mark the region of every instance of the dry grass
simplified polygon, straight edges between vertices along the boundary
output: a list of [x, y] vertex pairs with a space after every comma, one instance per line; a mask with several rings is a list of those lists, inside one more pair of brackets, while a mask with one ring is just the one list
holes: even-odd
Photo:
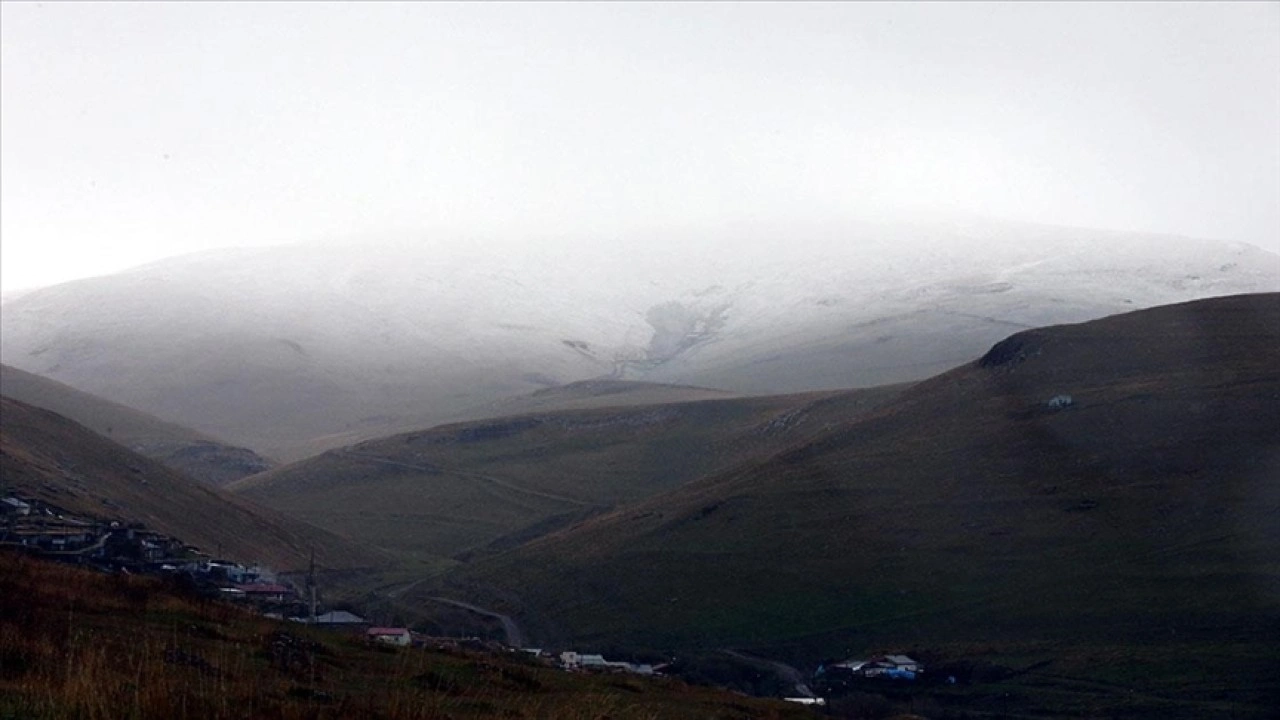
[[0, 555], [0, 718], [104, 720], [155, 718], [267, 718], [290, 720], [357, 717], [390, 720], [424, 720], [430, 718], [566, 718], [570, 720], [677, 718], [777, 718], [809, 716], [805, 710], [771, 701], [753, 700], [664, 680], [644, 681], [570, 675], [513, 657], [372, 647], [354, 639], [267, 620], [228, 605], [184, 596], [154, 578], [111, 577], [4, 553]]

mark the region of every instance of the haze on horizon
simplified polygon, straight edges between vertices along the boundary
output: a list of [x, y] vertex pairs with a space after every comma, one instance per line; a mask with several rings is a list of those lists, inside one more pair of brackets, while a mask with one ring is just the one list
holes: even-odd
[[0, 283], [5, 291], [56, 283], [201, 249], [345, 236], [420, 235], [520, 243], [554, 235], [596, 243], [679, 230], [724, 242], [734, 228], [837, 226], [857, 219], [927, 214], [992, 216], [1026, 221], [1241, 240], [1280, 252], [1280, 5], [1275, 3], [1163, 4], [329, 4], [5, 4], [0, 5]]

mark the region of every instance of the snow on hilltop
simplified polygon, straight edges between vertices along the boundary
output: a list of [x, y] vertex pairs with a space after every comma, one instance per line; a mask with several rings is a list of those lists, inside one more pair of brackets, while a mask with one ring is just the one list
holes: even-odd
[[683, 238], [577, 247], [548, 245], [500, 250], [473, 244], [424, 241], [366, 245], [333, 243], [207, 252], [35, 291], [7, 303], [0, 324], [0, 360], [284, 459], [315, 450], [314, 438], [414, 420], [441, 420], [498, 399], [578, 380], [608, 377], [691, 384], [744, 392], [777, 392], [875, 384], [923, 377], [977, 356], [992, 343], [1022, 327], [1080, 321], [1126, 310], [1217, 295], [1280, 290], [1280, 256], [1237, 243], [1010, 224], [879, 226], [793, 237], [765, 232], [713, 243]]

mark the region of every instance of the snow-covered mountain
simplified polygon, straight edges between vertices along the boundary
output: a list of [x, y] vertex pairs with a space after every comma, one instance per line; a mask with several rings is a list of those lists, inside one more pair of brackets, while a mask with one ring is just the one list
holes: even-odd
[[113, 275], [48, 287], [6, 303], [0, 323], [2, 361], [287, 460], [384, 427], [466, 418], [469, 409], [548, 386], [601, 377], [682, 383], [755, 393], [861, 386], [920, 378], [963, 362], [1018, 328], [1091, 319], [1114, 312], [1216, 295], [1280, 290], [1280, 257], [1245, 244], [1013, 224], [940, 224], [860, 227], [791, 234], [763, 231], [709, 241], [693, 237], [581, 245], [545, 242], [518, 248], [426, 240], [369, 243], [328, 243], [217, 251], [175, 258]]

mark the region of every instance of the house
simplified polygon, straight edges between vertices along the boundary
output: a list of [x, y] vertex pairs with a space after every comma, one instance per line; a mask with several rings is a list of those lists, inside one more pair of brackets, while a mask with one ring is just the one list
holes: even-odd
[[897, 679], [914, 679], [917, 673], [923, 672], [923, 665], [917, 661], [905, 655], [878, 656], [868, 660], [849, 659], [843, 662], [833, 664], [830, 668], [844, 670], [862, 677], [887, 677]]
[[578, 663], [579, 667], [586, 669], [603, 670], [608, 668], [608, 662], [604, 659], [602, 655], [596, 654], [583, 654], [578, 656]]
[[163, 544], [145, 539], [141, 541], [141, 556], [143, 560], [152, 561], [161, 560], [167, 556], [167, 548]]
[[214, 560], [208, 562], [206, 572], [216, 578], [224, 578], [229, 582], [240, 585], [245, 585], [257, 583], [262, 579], [260, 570], [256, 568], [247, 568], [239, 564], [226, 561]]
[[412, 640], [411, 632], [406, 628], [371, 627], [366, 632], [366, 638], [373, 641], [399, 646], [408, 646]]
[[0, 512], [11, 515], [22, 516], [29, 516], [31, 509], [29, 504], [15, 497], [5, 497], [0, 503]]
[[284, 585], [271, 583], [257, 583], [253, 584], [236, 585], [235, 588], [243, 592], [248, 598], [261, 602], [283, 602], [293, 594], [292, 589]]
[[559, 657], [561, 666], [567, 669], [574, 669], [578, 667], [580, 659], [579, 653], [572, 651], [562, 651]]
[[1048, 408], [1056, 410], [1063, 409], [1072, 406], [1074, 403], [1072, 396], [1065, 394], [1059, 394], [1051, 398], [1046, 404]]
[[923, 671], [923, 666], [917, 661], [905, 655], [888, 655], [883, 659], [892, 664], [896, 670], [918, 673]]
[[368, 621], [347, 611], [338, 610], [316, 615], [314, 618], [293, 617], [291, 621], [312, 624], [322, 627], [340, 629], [348, 628], [352, 629], [367, 625]]

